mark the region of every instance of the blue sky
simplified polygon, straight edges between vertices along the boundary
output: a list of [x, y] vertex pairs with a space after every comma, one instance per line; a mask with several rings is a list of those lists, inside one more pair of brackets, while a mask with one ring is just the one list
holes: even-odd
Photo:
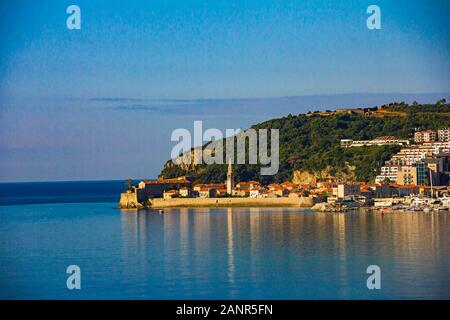
[[[309, 110], [366, 104], [381, 103], [396, 96], [355, 95], [346, 100], [332, 95], [360, 93], [380, 94], [389, 93], [421, 94], [450, 92], [450, 28], [448, 20], [450, 4], [446, 1], [258, 1], [54, 1], [0, 1], [0, 181], [102, 179], [156, 176], [164, 160], [170, 157], [170, 132], [177, 127], [191, 128], [193, 120], [204, 119], [207, 123], [220, 129], [242, 127], [291, 112], [297, 113]], [[80, 5], [82, 17], [82, 30], [66, 29], [66, 7], [71, 4]], [[366, 7], [376, 3], [382, 11], [382, 30], [366, 29]], [[329, 95], [324, 99], [303, 100], [297, 104], [288, 104], [284, 99], [234, 100], [241, 98], [262, 98], [307, 95]], [[185, 109], [179, 100], [189, 99]]]

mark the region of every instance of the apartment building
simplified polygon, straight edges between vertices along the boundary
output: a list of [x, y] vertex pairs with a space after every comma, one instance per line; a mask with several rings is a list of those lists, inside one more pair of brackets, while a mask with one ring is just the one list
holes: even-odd
[[381, 171], [379, 175], [376, 176], [375, 181], [377, 183], [381, 183], [386, 181], [387, 179], [392, 182], [396, 182], [397, 178], [397, 174], [399, 170], [402, 167], [399, 165], [391, 164], [387, 164], [382, 167], [381, 166]]
[[443, 128], [438, 130], [438, 140], [442, 142], [449, 142], [450, 140], [450, 128]]
[[431, 142], [436, 141], [437, 139], [437, 135], [435, 131], [429, 130], [425, 130], [423, 131], [416, 131], [414, 134], [414, 140], [416, 143]]
[[411, 166], [402, 166], [398, 172], [397, 176], [397, 180], [396, 183], [400, 185], [417, 185], [417, 167]]
[[421, 146], [430, 148], [431, 152], [431, 153], [435, 154], [444, 153], [450, 153], [450, 142], [440, 141], [439, 142], [425, 143]]
[[381, 136], [375, 138], [371, 140], [359, 140], [345, 139], [341, 139], [340, 142], [341, 147], [346, 147], [344, 148], [351, 147], [371, 146], [392, 145], [409, 145], [409, 140], [403, 139], [397, 139], [396, 137], [392, 136]]

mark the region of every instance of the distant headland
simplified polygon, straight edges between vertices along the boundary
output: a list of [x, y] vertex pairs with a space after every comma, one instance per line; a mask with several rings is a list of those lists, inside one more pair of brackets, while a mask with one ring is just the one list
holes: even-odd
[[315, 207], [325, 211], [337, 211], [359, 207], [432, 206], [437, 210], [448, 210], [447, 198], [450, 168], [450, 105], [443, 98], [434, 104], [402, 103], [393, 103], [372, 108], [339, 109], [334, 111], [320, 111], [275, 119], [256, 125], [251, 128], [276, 128], [280, 130], [280, 171], [274, 176], [259, 176], [259, 165], [219, 165], [193, 164], [186, 166], [175, 165], [171, 160], [167, 162], [157, 180], [145, 180], [134, 186], [130, 184], [121, 197], [119, 207], [125, 208], [203, 207], [238, 206], [282, 206]]

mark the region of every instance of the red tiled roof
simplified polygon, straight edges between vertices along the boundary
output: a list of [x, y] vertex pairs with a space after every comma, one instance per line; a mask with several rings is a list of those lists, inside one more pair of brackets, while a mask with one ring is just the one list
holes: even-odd
[[367, 188], [368, 187], [376, 187], [381, 185], [377, 183], [373, 183], [375, 184], [366, 184], [361, 187], [363, 187]]
[[164, 191], [165, 194], [173, 194], [177, 193], [177, 190], [167, 190], [169, 191]]
[[397, 188], [399, 186], [401, 186], [399, 184], [395, 183], [389, 183], [390, 186]]
[[278, 190], [284, 190], [284, 188], [280, 186], [272, 186], [271, 189]]
[[185, 184], [190, 183], [188, 180], [184, 179], [178, 179], [174, 178], [176, 179], [169, 179], [151, 180], [145, 180], [141, 181], [143, 182], [147, 185], [148, 184]]

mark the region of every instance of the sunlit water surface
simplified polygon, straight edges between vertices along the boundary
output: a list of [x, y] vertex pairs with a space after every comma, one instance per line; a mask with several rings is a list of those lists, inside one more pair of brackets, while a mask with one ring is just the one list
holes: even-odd
[[[0, 206], [0, 298], [61, 299], [335, 299], [429, 299], [433, 298], [446, 299], [450, 298], [450, 213], [412, 213], [400, 212], [392, 214], [368, 213], [327, 214], [298, 209], [259, 209], [255, 208], [213, 209], [172, 209], [160, 214], [156, 211], [120, 211], [113, 202], [98, 203], [62, 203]], [[81, 269], [81, 290], [68, 290], [66, 268], [70, 265], [78, 265]], [[381, 290], [367, 290], [368, 265], [378, 265], [381, 269]]]

